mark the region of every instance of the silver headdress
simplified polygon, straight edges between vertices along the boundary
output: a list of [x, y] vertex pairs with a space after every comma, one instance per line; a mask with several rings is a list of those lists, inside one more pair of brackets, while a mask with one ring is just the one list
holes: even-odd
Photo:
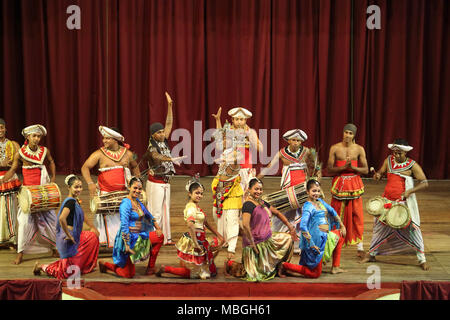
[[200, 182], [200, 177], [199, 173], [196, 173], [187, 183], [185, 188], [187, 189], [185, 190], [189, 192], [189, 190], [192, 184], [196, 183], [200, 184], [198, 185], [203, 188], [202, 184]]

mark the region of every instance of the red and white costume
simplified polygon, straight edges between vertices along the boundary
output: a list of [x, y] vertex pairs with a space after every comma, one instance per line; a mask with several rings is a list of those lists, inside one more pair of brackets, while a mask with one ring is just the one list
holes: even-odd
[[[97, 183], [100, 196], [112, 192], [126, 190], [126, 184], [129, 179], [131, 179], [131, 172], [128, 168], [121, 166], [113, 166], [115, 167], [100, 168]], [[95, 219], [95, 225], [100, 234], [99, 239], [100, 245], [110, 248], [114, 247], [114, 243], [116, 235], [120, 227], [120, 215], [118, 210], [115, 214], [96, 214]], [[128, 149], [121, 147], [118, 152], [113, 152], [103, 147], [100, 149], [105, 156], [116, 162], [120, 162], [120, 161], [126, 153]]]
[[[25, 214], [19, 206], [18, 213], [18, 243], [17, 252], [27, 254], [45, 253], [51, 249], [55, 249], [56, 241], [56, 215], [54, 210], [45, 211], [36, 213]], [[32, 151], [28, 145], [23, 145], [19, 150], [20, 157], [28, 162], [32, 163], [35, 165], [22, 166], [23, 182], [23, 186], [34, 185], [44, 185], [50, 183], [50, 178], [44, 163], [47, 153], [47, 148], [39, 145], [37, 151]], [[30, 134], [36, 132], [46, 135], [45, 127], [38, 125], [25, 128], [22, 132], [25, 138]]]
[[377, 255], [398, 254], [408, 252], [415, 252], [417, 256], [419, 263], [423, 263], [426, 261], [424, 251], [424, 244], [422, 234], [420, 228], [420, 217], [415, 193], [412, 193], [405, 201], [401, 199], [404, 191], [414, 188], [414, 182], [412, 177], [401, 173], [411, 169], [416, 162], [408, 158], [404, 163], [396, 163], [394, 157], [390, 155], [388, 161], [387, 183], [383, 195], [383, 197], [390, 201], [396, 201], [407, 206], [411, 215], [411, 223], [406, 227], [402, 229], [394, 229], [382, 222], [376, 217], [374, 220], [374, 226], [372, 239], [369, 253], [373, 256]]
[[[5, 243], [17, 243], [17, 212], [18, 208], [17, 197], [17, 193], [21, 183], [16, 174], [14, 174], [12, 178], [7, 181], [0, 184], [0, 244]], [[6, 140], [0, 143], [0, 161], [11, 160], [16, 150], [12, 141], [5, 139]], [[6, 174], [7, 170], [0, 170], [0, 178]]]

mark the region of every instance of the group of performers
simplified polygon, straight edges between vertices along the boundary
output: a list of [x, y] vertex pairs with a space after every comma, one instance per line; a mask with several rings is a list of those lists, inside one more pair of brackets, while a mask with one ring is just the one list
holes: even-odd
[[[92, 222], [81, 208], [79, 196], [83, 188], [83, 181], [76, 175], [69, 175], [65, 180], [69, 195], [62, 203], [57, 214], [52, 210], [27, 213], [18, 205], [17, 194], [21, 186], [44, 186], [55, 181], [55, 163], [48, 148], [40, 145], [41, 138], [47, 135], [46, 127], [38, 124], [27, 127], [21, 132], [25, 139], [23, 146], [6, 138], [6, 122], [0, 118], [0, 244], [17, 248], [16, 264], [21, 264], [24, 254], [47, 252], [50, 250], [61, 259], [45, 266], [36, 261], [33, 271], [36, 276], [42, 272], [60, 279], [67, 278], [75, 264], [83, 275], [96, 267], [100, 247], [112, 248], [113, 263], [98, 260], [100, 273], [112, 272], [122, 277], [130, 278], [135, 275], [135, 263], [149, 259], [145, 275], [163, 276], [168, 273], [187, 278], [206, 279], [217, 275], [214, 259], [223, 247], [227, 249], [227, 257], [224, 267], [225, 274], [253, 281], [266, 281], [276, 276], [297, 275], [313, 278], [320, 277], [323, 265], [332, 260], [331, 274], [345, 272], [340, 266], [341, 248], [346, 245], [356, 245], [360, 263], [374, 261], [377, 254], [396, 254], [415, 250], [421, 268], [428, 271], [420, 225], [420, 219], [415, 193], [429, 186], [420, 165], [406, 155], [413, 148], [404, 140], [398, 139], [387, 146], [392, 152], [373, 176], [378, 181], [387, 173], [387, 182], [383, 197], [389, 202], [401, 203], [411, 211], [412, 222], [400, 230], [392, 227], [375, 216], [372, 241], [368, 253], [363, 249], [363, 201], [364, 187], [361, 176], [369, 173], [364, 148], [355, 142], [357, 127], [351, 123], [344, 126], [342, 141], [330, 147], [327, 171], [333, 175], [330, 205], [323, 200], [324, 193], [321, 187], [322, 168], [316, 150], [303, 145], [308, 138], [306, 133], [299, 129], [288, 130], [282, 137], [289, 144], [280, 150], [268, 165], [257, 176], [252, 164], [252, 150], [261, 151], [263, 147], [255, 131], [246, 124], [252, 113], [244, 107], [233, 108], [228, 112], [233, 122], [221, 124], [221, 108], [213, 116], [216, 120], [215, 143], [222, 156], [216, 160], [220, 168], [212, 182], [214, 225], [199, 206], [205, 190], [198, 176], [191, 178], [186, 186], [188, 201], [184, 210], [186, 231], [177, 242], [173, 241], [170, 226], [170, 181], [184, 157], [172, 158], [168, 142], [173, 124], [172, 98], [166, 93], [168, 109], [165, 125], [157, 122], [150, 125], [149, 147], [141, 159], [148, 164], [147, 175], [141, 173], [137, 158], [118, 129], [100, 126], [99, 131], [103, 138], [103, 146], [91, 154], [80, 169], [91, 198], [122, 192], [120, 207], [114, 212], [96, 214]], [[302, 206], [282, 212], [263, 197], [263, 177], [281, 161], [283, 166], [280, 189], [288, 192], [301, 185], [305, 196]], [[181, 266], [162, 266], [155, 271], [156, 258], [162, 245], [174, 245]], [[235, 258], [239, 234], [242, 238], [242, 256], [240, 260]], [[296, 264], [290, 262], [294, 252], [300, 252], [300, 261]], [[92, 179], [91, 170], [98, 166], [99, 174], [96, 182]], [[21, 164], [23, 181], [19, 180], [16, 172]], [[211, 239], [206, 236], [207, 229], [215, 235]], [[83, 231], [84, 222], [90, 231]], [[413, 177], [420, 182], [415, 187]]]

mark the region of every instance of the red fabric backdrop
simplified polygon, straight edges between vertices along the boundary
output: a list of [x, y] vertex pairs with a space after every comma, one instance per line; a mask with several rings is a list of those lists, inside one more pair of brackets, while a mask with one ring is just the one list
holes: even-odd
[[[309, 137], [305, 145], [318, 147], [322, 162], [326, 163], [329, 147], [341, 139], [342, 125], [353, 120], [358, 127], [357, 141], [366, 148], [369, 164], [378, 168], [388, 153], [386, 144], [398, 137], [404, 137], [415, 147], [411, 154], [421, 165], [429, 178], [450, 178], [449, 140], [450, 66], [444, 59], [449, 56], [449, 4], [444, 0], [429, 1], [273, 0], [132, 0], [64, 0], [1, 1], [0, 114], [7, 122], [8, 136], [22, 143], [21, 128], [33, 123], [43, 123], [49, 131], [44, 143], [52, 150], [59, 173], [78, 172], [83, 162], [101, 143], [98, 125], [118, 126], [135, 152], [141, 157], [148, 143], [148, 127], [151, 122], [164, 122], [167, 109], [164, 92], [168, 91], [174, 100], [174, 129], [184, 128], [191, 133], [190, 162], [177, 169], [179, 174], [215, 174], [214, 167], [194, 163], [209, 142], [195, 145], [202, 133], [216, 125], [211, 115], [223, 106], [222, 123], [227, 118], [226, 111], [237, 105], [246, 105], [254, 114], [249, 123], [254, 129], [279, 129], [280, 136], [287, 130], [298, 127], [306, 131]], [[382, 30], [366, 29], [367, 7], [372, 3], [381, 7]], [[74, 3], [81, 8], [81, 30], [68, 30], [66, 8]], [[194, 121], [201, 121], [201, 130], [194, 131]], [[187, 138], [175, 137], [171, 145], [175, 145]], [[266, 150], [266, 156], [273, 156], [272, 150]], [[275, 141], [283, 146], [282, 138]]]

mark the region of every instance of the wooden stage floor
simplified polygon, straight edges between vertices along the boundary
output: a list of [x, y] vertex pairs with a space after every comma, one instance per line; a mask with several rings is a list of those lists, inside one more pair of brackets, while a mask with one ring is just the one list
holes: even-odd
[[[327, 266], [319, 279], [307, 279], [299, 277], [289, 277], [282, 279], [277, 277], [269, 282], [279, 282], [298, 283], [305, 282], [328, 283], [366, 283], [373, 271], [368, 270], [368, 266], [375, 265], [380, 268], [381, 282], [393, 282], [425, 280], [441, 281], [450, 279], [450, 180], [441, 181], [430, 181], [428, 189], [417, 194], [421, 218], [421, 227], [425, 244], [426, 258], [431, 267], [429, 271], [420, 270], [415, 255], [379, 256], [377, 263], [359, 264], [356, 255], [356, 247], [345, 247], [342, 252], [341, 265], [348, 272], [335, 275], [328, 273], [331, 266]], [[17, 266], [10, 263], [15, 259], [15, 252], [4, 247], [0, 252], [0, 280], [13, 279], [45, 279], [47, 276], [35, 277], [31, 272], [36, 259], [43, 263], [50, 263], [56, 259], [45, 254], [35, 255], [25, 255], [23, 263]], [[187, 200], [185, 188], [187, 177], [178, 176], [173, 179], [172, 190], [171, 222], [173, 238], [176, 241], [186, 229], [183, 219], [183, 209]], [[146, 262], [136, 265], [136, 277], [132, 279], [124, 279], [111, 274], [101, 274], [97, 269], [93, 272], [82, 277], [85, 282], [95, 281], [120, 282], [197, 282], [202, 280], [181, 279], [169, 276], [162, 278], [154, 276], [144, 276]], [[178, 265], [175, 248], [171, 246], [163, 246], [157, 259], [157, 269], [161, 264], [168, 265]], [[238, 279], [223, 276], [223, 264], [226, 258], [225, 248], [216, 259], [219, 273], [217, 277], [202, 281], [213, 282], [243, 282]], [[364, 180], [366, 191], [363, 200], [382, 194], [386, 182], [378, 182], [368, 179]], [[213, 221], [210, 184], [213, 178], [205, 177], [201, 180], [207, 188], [201, 206], [208, 216]], [[372, 234], [373, 218], [365, 212], [364, 217], [364, 248], [368, 250]], [[266, 194], [278, 190], [279, 182], [279, 177], [264, 178]], [[331, 178], [324, 178], [322, 186], [326, 196], [326, 201], [330, 203], [330, 192]], [[83, 208], [88, 212], [88, 196], [86, 184], [82, 194]], [[64, 176], [57, 176], [57, 182], [65, 198], [67, 190], [64, 186]], [[101, 248], [99, 259], [111, 259], [111, 253]], [[241, 251], [241, 241], [239, 240], [236, 259], [240, 259]], [[298, 255], [294, 255], [291, 262], [298, 263]]]

